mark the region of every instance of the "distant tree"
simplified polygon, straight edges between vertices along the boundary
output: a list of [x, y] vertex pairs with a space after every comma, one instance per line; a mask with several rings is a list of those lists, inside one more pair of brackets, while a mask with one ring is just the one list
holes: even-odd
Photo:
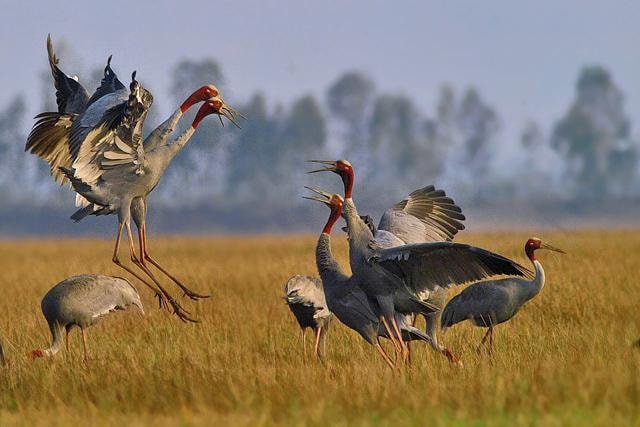
[[576, 87], [576, 97], [566, 114], [555, 126], [552, 138], [553, 147], [559, 151], [571, 165], [570, 176], [574, 184], [578, 197], [588, 199], [601, 199], [610, 188], [609, 172], [615, 171], [619, 181], [632, 180], [635, 167], [635, 154], [629, 141], [630, 122], [624, 111], [624, 97], [622, 91], [616, 86], [607, 70], [599, 66], [585, 67], [581, 72]]
[[267, 196], [275, 191], [275, 183], [279, 178], [279, 160], [280, 152], [277, 148], [279, 123], [278, 118], [269, 113], [265, 98], [262, 94], [256, 93], [247, 104], [241, 107], [242, 113], [251, 118], [244, 123], [242, 129], [228, 148], [228, 171], [226, 191], [228, 199], [237, 203], [248, 204], [254, 204], [260, 199], [261, 204], [268, 200]]
[[342, 138], [341, 154], [355, 162], [364, 162], [368, 161], [366, 149], [368, 134], [367, 116], [372, 108], [375, 95], [375, 86], [369, 77], [359, 72], [351, 71], [339, 77], [329, 88], [327, 92], [327, 106], [331, 115], [338, 123], [344, 127]]
[[221, 67], [213, 58], [205, 58], [200, 60], [196, 60], [184, 59], [177, 63], [173, 69], [170, 91], [177, 105], [183, 101], [192, 91], [205, 84], [215, 84], [222, 92], [225, 81]]
[[471, 88], [465, 92], [457, 112], [457, 123], [462, 139], [465, 152], [465, 158], [466, 166], [472, 170], [475, 176], [481, 176], [487, 172], [490, 168], [491, 150], [491, 146], [500, 127], [499, 119], [497, 113], [483, 100], [475, 89]]

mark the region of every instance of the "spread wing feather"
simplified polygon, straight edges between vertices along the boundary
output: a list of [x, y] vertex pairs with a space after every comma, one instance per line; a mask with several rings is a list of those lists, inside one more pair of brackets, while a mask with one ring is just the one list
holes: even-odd
[[523, 266], [505, 257], [480, 248], [464, 244], [448, 242], [414, 244], [379, 250], [369, 260], [376, 269], [399, 284], [403, 283], [418, 294], [426, 290], [433, 291], [439, 288], [447, 288], [453, 285], [459, 285], [484, 279], [492, 276], [503, 275], [532, 277], [532, 272]]
[[378, 228], [392, 233], [406, 243], [412, 243], [446, 241], [452, 240], [456, 233], [465, 228], [462, 222], [466, 219], [461, 210], [450, 197], [446, 197], [445, 191], [436, 189], [432, 185], [414, 191], [406, 198], [387, 210], [381, 219]]
[[50, 34], [47, 39], [47, 49], [49, 62], [54, 80], [54, 84], [56, 89], [56, 100], [59, 113], [72, 113], [79, 114], [86, 108], [89, 97], [88, 93], [84, 87], [77, 81], [61, 71], [58, 65], [59, 61], [54, 52]]

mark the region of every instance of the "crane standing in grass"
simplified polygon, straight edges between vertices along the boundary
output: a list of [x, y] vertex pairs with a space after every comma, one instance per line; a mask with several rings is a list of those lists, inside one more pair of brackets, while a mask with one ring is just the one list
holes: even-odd
[[[344, 201], [340, 195], [313, 190], [320, 196], [309, 197], [305, 198], [321, 202], [330, 207], [330, 216], [318, 239], [316, 247], [316, 263], [323, 285], [328, 308], [341, 322], [351, 329], [359, 333], [363, 339], [376, 348], [387, 364], [391, 369], [395, 366], [380, 343], [379, 337], [394, 339], [383, 326], [376, 314], [376, 302], [368, 297], [352, 276], [347, 276], [333, 256], [331, 248], [331, 230], [341, 215]], [[429, 342], [430, 338], [409, 323], [407, 317], [396, 311], [394, 314], [394, 318], [405, 341], [418, 340]]]
[[[430, 292], [503, 274], [518, 276], [528, 275], [529, 271], [511, 260], [483, 249], [468, 245], [442, 241], [399, 245], [390, 247], [377, 240], [369, 228], [359, 215], [352, 197], [355, 175], [352, 165], [346, 160], [332, 161], [316, 161], [326, 166], [318, 171], [326, 171], [338, 174], [343, 182], [345, 195], [343, 215], [348, 225], [350, 263], [354, 278], [370, 298], [375, 300], [376, 313], [404, 360], [408, 361], [409, 351], [395, 317], [395, 311], [403, 314], [422, 313], [428, 308], [425, 300]], [[416, 220], [415, 224], [426, 233], [450, 234], [459, 229], [448, 212], [438, 212], [434, 219], [426, 224], [422, 221]]]
[[[118, 222], [116, 240], [112, 258], [114, 263], [136, 277], [153, 290], [161, 305], [170, 308], [183, 321], [194, 321], [189, 314], [164, 288], [151, 271], [149, 263], [168, 277], [189, 297], [195, 300], [208, 297], [191, 291], [149, 255], [146, 237], [147, 196], [157, 185], [171, 161], [185, 146], [202, 120], [210, 114], [226, 117], [235, 124], [238, 112], [224, 103], [214, 85], [203, 86], [186, 99], [178, 109], [143, 140], [143, 126], [154, 97], [135, 78], [135, 71], [128, 90], [120, 81], [111, 68], [109, 58], [101, 84], [91, 97], [81, 84], [61, 71], [49, 36], [47, 43], [48, 55], [56, 89], [58, 112], [47, 112], [36, 115], [37, 120], [27, 140], [26, 149], [46, 161], [49, 165], [54, 179], [62, 184], [69, 182], [77, 194], [75, 204], [81, 208], [71, 216], [76, 222], [89, 215], [102, 215], [117, 214]], [[183, 114], [194, 105], [205, 100], [190, 127], [177, 137], [172, 136]], [[139, 270], [126, 266], [119, 258], [120, 239], [124, 228], [126, 228], [131, 261]], [[137, 225], [140, 253], [136, 255], [130, 223], [131, 217]], [[144, 275], [152, 281], [154, 285], [145, 280]]]
[[303, 352], [303, 358], [306, 358], [306, 337], [305, 333], [307, 328], [313, 329], [315, 337], [314, 348], [314, 352], [320, 361], [322, 360], [324, 349], [324, 341], [328, 327], [333, 318], [332, 314], [328, 309], [323, 288], [322, 281], [318, 278], [308, 276], [296, 275], [289, 279], [285, 285], [284, 291], [285, 295], [285, 301], [296, 319], [301, 329]]
[[449, 301], [442, 314], [441, 321], [443, 332], [448, 328], [462, 321], [469, 320], [476, 326], [488, 328], [478, 348], [479, 351], [489, 337], [490, 352], [493, 348], [493, 329], [495, 325], [505, 322], [512, 318], [525, 303], [537, 295], [545, 284], [545, 274], [542, 266], [535, 256], [535, 250], [545, 249], [561, 253], [565, 252], [543, 242], [538, 238], [529, 238], [525, 245], [525, 252], [535, 268], [535, 278], [530, 281], [516, 277], [474, 283]]
[[116, 310], [124, 310], [133, 305], [138, 307], [144, 315], [143, 305], [135, 288], [126, 280], [122, 278], [99, 275], [81, 275], [66, 279], [53, 287], [44, 297], [41, 304], [42, 312], [48, 323], [52, 337], [52, 345], [47, 349], [37, 349], [32, 351], [31, 356], [36, 357], [54, 356], [62, 347], [64, 329], [67, 352], [69, 343], [68, 336], [72, 328], [79, 327], [82, 333], [84, 361], [88, 358], [85, 332], [85, 328], [96, 324], [102, 316]]

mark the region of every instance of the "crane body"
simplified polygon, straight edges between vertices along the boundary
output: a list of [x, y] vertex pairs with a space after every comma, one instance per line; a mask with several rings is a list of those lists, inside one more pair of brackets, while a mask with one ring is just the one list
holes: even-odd
[[32, 356], [37, 357], [53, 356], [61, 350], [64, 341], [63, 332], [65, 332], [68, 349], [68, 335], [71, 330], [76, 327], [82, 331], [84, 356], [87, 360], [85, 329], [97, 323], [105, 315], [116, 310], [125, 310], [131, 306], [135, 306], [144, 314], [143, 306], [137, 291], [126, 279], [101, 275], [86, 274], [68, 278], [59, 283], [49, 290], [42, 300], [41, 305], [42, 312], [48, 324], [52, 337], [52, 343], [49, 348], [33, 350]]

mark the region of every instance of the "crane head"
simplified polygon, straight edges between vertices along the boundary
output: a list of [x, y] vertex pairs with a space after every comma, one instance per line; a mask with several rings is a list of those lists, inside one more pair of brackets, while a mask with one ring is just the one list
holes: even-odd
[[47, 356], [46, 350], [42, 349], [36, 349], [32, 351], [29, 354], [32, 359], [39, 358]]
[[525, 245], [525, 251], [527, 255], [531, 260], [535, 260], [534, 251], [540, 249], [544, 249], [554, 251], [560, 253], [565, 254], [566, 252], [549, 244], [543, 242], [540, 238], [534, 237], [528, 239]]
[[181, 112], [184, 113], [195, 104], [209, 100], [211, 98], [219, 97], [220, 93], [216, 86], [212, 85], [206, 85], [201, 87], [192, 93], [183, 103], [180, 108]]
[[319, 189], [311, 187], [306, 186], [304, 187], [318, 195], [316, 196], [310, 196], [312, 197], [303, 196], [303, 198], [320, 202], [326, 205], [333, 210], [342, 210], [344, 200], [341, 195], [329, 193]]
[[307, 162], [321, 164], [325, 166], [322, 168], [310, 171], [307, 173], [327, 172], [331, 172], [335, 173], [341, 177], [345, 190], [345, 198], [351, 198], [352, 189], [355, 175], [351, 163], [346, 160], [342, 159], [334, 161], [320, 160], [310, 160]]
[[236, 127], [240, 128], [240, 127], [236, 120], [238, 116], [244, 117], [231, 107], [226, 104], [220, 97], [214, 97], [207, 100], [200, 108], [197, 113], [192, 126], [195, 130], [203, 118], [209, 115], [214, 114], [218, 115], [223, 126], [222, 118], [223, 116], [231, 121]]

